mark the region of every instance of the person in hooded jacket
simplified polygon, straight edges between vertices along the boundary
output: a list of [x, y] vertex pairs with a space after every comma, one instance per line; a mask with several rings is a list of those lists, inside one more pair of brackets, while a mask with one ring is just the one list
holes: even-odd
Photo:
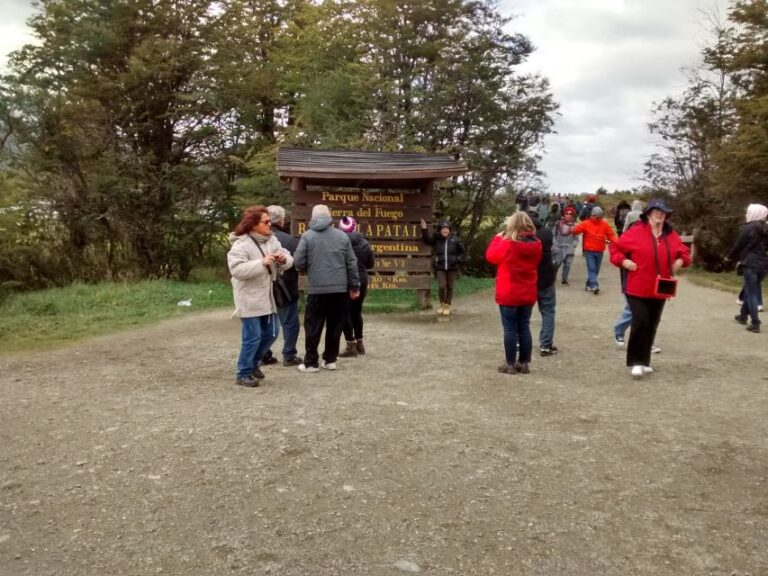
[[512, 374], [518, 373], [525, 374], [530, 372], [529, 366], [532, 354], [532, 337], [530, 327], [530, 320], [533, 306], [537, 299], [538, 266], [542, 257], [542, 243], [536, 236], [534, 224], [526, 213], [517, 212], [506, 219], [503, 231], [493, 237], [486, 251], [486, 261], [497, 267], [495, 301], [499, 306], [504, 337], [505, 362], [498, 369], [501, 373]]
[[650, 363], [652, 348], [665, 303], [670, 294], [663, 294], [656, 290], [659, 279], [671, 279], [681, 268], [691, 265], [690, 252], [666, 220], [673, 210], [662, 200], [651, 200], [641, 216], [641, 221], [634, 224], [615, 242], [609, 246], [612, 265], [627, 270], [625, 294], [631, 310], [631, 328], [627, 351], [626, 363], [633, 378], [640, 378], [653, 372]]
[[618, 236], [620, 236], [623, 232], [627, 216], [631, 210], [629, 203], [625, 200], [621, 200], [617, 206], [616, 205], [614, 220], [615, 228]]
[[234, 315], [241, 318], [241, 345], [237, 363], [236, 384], [248, 387], [256, 387], [265, 376], [258, 366], [259, 362], [276, 338], [279, 332], [277, 308], [272, 289], [272, 281], [276, 279], [279, 271], [289, 269], [294, 261], [290, 252], [282, 247], [271, 231], [271, 221], [268, 211], [263, 205], [248, 207], [230, 238], [232, 245], [227, 256], [228, 265], [231, 275], [235, 308]]
[[459, 272], [459, 267], [463, 260], [465, 251], [462, 243], [452, 232], [451, 224], [447, 221], [443, 221], [438, 225], [436, 234], [429, 235], [426, 221], [421, 218], [422, 241], [434, 247], [435, 255], [435, 266], [439, 292], [439, 299], [440, 303], [437, 311], [438, 315], [450, 316], [453, 296], [453, 287]]
[[[349, 236], [333, 227], [330, 211], [326, 205], [318, 204], [313, 207], [308, 229], [301, 237], [294, 256], [294, 265], [298, 271], [306, 271], [308, 280], [308, 293], [304, 319], [305, 335], [305, 361], [297, 367], [299, 371], [305, 373], [317, 373], [321, 367], [330, 370], [335, 370], [343, 326], [349, 307], [349, 300], [359, 298], [360, 285], [357, 260]], [[325, 326], [325, 346], [320, 364], [318, 349]]]
[[343, 216], [339, 223], [339, 229], [349, 236], [357, 261], [360, 284], [359, 297], [350, 302], [350, 309], [344, 324], [343, 331], [346, 342], [346, 349], [339, 353], [339, 357], [354, 357], [358, 355], [364, 355], [366, 351], [363, 340], [363, 321], [362, 310], [368, 287], [368, 270], [374, 267], [375, 261], [372, 247], [363, 234], [356, 230], [357, 224], [354, 218], [350, 216]]
[[743, 301], [740, 312], [734, 319], [741, 324], [747, 325], [747, 330], [754, 333], [760, 333], [759, 307], [762, 301], [762, 289], [761, 284], [768, 270], [768, 229], [765, 224], [768, 219], [768, 208], [760, 204], [750, 204], [747, 209], [746, 218], [746, 223], [742, 228], [738, 237], [725, 259], [739, 262], [737, 266], [739, 273], [743, 275]]

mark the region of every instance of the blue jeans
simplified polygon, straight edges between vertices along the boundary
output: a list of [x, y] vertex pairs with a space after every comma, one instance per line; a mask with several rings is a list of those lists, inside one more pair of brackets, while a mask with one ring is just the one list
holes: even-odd
[[761, 283], [766, 273], [749, 268], [745, 268], [743, 272], [743, 290], [744, 294], [743, 302], [740, 313], [742, 317], [750, 316], [752, 325], [756, 326], [760, 324], [758, 309], [759, 304], [762, 299]]
[[623, 338], [625, 337], [626, 330], [630, 327], [632, 320], [632, 313], [625, 295], [624, 298], [625, 306], [619, 318], [614, 325], [614, 334], [616, 339]]
[[598, 277], [604, 252], [587, 251], [583, 251], [586, 259], [587, 272], [588, 276], [586, 286], [593, 289], [599, 288]]
[[[505, 306], [500, 306], [500, 311], [504, 337], [505, 358], [507, 365], [514, 366], [517, 355], [519, 363], [525, 363], [530, 362], [532, 354], [532, 338], [530, 328], [530, 320], [533, 306], [519, 306], [515, 307]], [[518, 341], [520, 345], [519, 354], [517, 348]]]
[[277, 314], [268, 314], [263, 316], [246, 318], [241, 318], [242, 329], [241, 340], [241, 347], [237, 363], [237, 378], [246, 378], [257, 366], [259, 361], [264, 355], [278, 336], [279, 330]]
[[550, 287], [538, 290], [538, 308], [541, 315], [541, 327], [539, 335], [539, 344], [540, 348], [551, 348], [553, 344], [555, 325], [556, 292], [554, 283]]
[[299, 307], [299, 301], [297, 300], [278, 310], [278, 314], [283, 331], [283, 344], [282, 353], [283, 359], [294, 359], [297, 355], [297, 350], [296, 346], [300, 330]]

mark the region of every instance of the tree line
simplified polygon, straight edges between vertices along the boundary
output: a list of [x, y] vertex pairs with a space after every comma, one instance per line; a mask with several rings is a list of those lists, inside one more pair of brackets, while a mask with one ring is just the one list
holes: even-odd
[[644, 165], [644, 175], [649, 193], [675, 196], [676, 222], [695, 231], [699, 261], [709, 270], [721, 270], [725, 253], [744, 219], [746, 206], [750, 203], [768, 204], [768, 54], [768, 45], [765, 40], [768, 29], [768, 2], [764, 0], [738, 0], [731, 3], [724, 21], [715, 14], [709, 17], [711, 38], [703, 50], [701, 62], [688, 72], [688, 85], [680, 96], [666, 98], [655, 106], [650, 130], [658, 139], [658, 147]]
[[519, 66], [534, 50], [527, 37], [510, 31], [510, 23], [493, 2], [472, 0], [141, 0], [42, 0], [28, 24], [37, 41], [11, 54], [11, 73], [0, 80], [0, 284], [33, 288], [84, 280], [187, 277], [194, 266], [219, 257], [228, 231], [241, 206], [252, 203], [288, 203], [288, 190], [276, 179], [275, 152], [279, 145], [334, 149], [439, 152], [460, 155], [471, 169], [466, 177], [442, 184], [437, 193], [437, 215], [452, 218], [469, 245], [485, 242], [489, 222], [498, 221], [514, 200], [514, 190], [536, 180], [543, 137], [552, 130], [557, 107], [545, 78], [519, 72]]

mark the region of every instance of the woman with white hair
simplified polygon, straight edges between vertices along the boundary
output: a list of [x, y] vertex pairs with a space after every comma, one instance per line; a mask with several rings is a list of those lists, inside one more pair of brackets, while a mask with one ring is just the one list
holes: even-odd
[[517, 212], [506, 219], [503, 231], [494, 236], [486, 251], [486, 260], [497, 267], [496, 288], [496, 302], [499, 306], [504, 336], [505, 363], [498, 368], [500, 372], [510, 374], [520, 373], [528, 374], [532, 353], [532, 337], [530, 327], [530, 320], [533, 306], [537, 301], [538, 266], [542, 256], [542, 243], [536, 236], [535, 226], [529, 216], [523, 212]]
[[746, 216], [746, 223], [742, 228], [738, 238], [725, 259], [738, 261], [737, 270], [743, 277], [743, 301], [740, 312], [734, 319], [741, 324], [747, 325], [747, 330], [754, 333], [760, 333], [760, 323], [758, 309], [761, 298], [761, 284], [768, 269], [768, 229], [765, 224], [768, 219], [768, 208], [760, 204], [750, 204], [747, 209]]

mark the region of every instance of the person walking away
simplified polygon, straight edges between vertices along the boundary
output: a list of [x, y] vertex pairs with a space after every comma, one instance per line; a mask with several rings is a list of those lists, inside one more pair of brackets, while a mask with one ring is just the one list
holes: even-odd
[[614, 218], [614, 223], [617, 235], [620, 237], [623, 232], [627, 216], [631, 210], [629, 203], [625, 200], [621, 200], [617, 206]]
[[439, 299], [440, 303], [436, 314], [447, 316], [451, 315], [451, 310], [453, 295], [453, 289], [459, 270], [459, 265], [462, 263], [465, 251], [462, 243], [452, 232], [451, 224], [446, 220], [439, 223], [436, 234], [429, 235], [426, 221], [421, 218], [422, 241], [434, 247], [436, 276], [438, 281]]
[[743, 301], [740, 312], [734, 319], [741, 324], [747, 325], [747, 330], [754, 333], [760, 333], [759, 307], [762, 300], [762, 289], [761, 284], [768, 269], [768, 229], [765, 224], [768, 219], [768, 208], [760, 204], [750, 204], [747, 209], [746, 218], [746, 224], [742, 228], [737, 239], [728, 253], [726, 260], [738, 261], [737, 270], [743, 277]]
[[[300, 331], [299, 304], [300, 295], [298, 285], [298, 272], [292, 267], [282, 274], [284, 283], [291, 297], [286, 305], [278, 309], [278, 313], [283, 333], [283, 345], [282, 350], [283, 366], [298, 366], [303, 360], [299, 355], [296, 347]], [[298, 245], [298, 240], [287, 231], [285, 225], [285, 209], [277, 205], [271, 205], [267, 207], [272, 223], [272, 232], [284, 248], [293, 256]], [[277, 361], [269, 349], [262, 360], [263, 364], [269, 364]]]
[[[348, 235], [333, 227], [330, 211], [326, 205], [318, 204], [313, 207], [308, 231], [301, 236], [294, 258], [294, 265], [298, 271], [306, 271], [308, 279], [308, 293], [304, 319], [305, 335], [305, 361], [297, 367], [299, 371], [305, 373], [317, 373], [321, 367], [330, 370], [335, 370], [343, 324], [348, 313], [350, 299], [355, 300], [359, 295], [360, 285], [356, 258]], [[325, 331], [324, 350], [320, 364], [318, 350], [324, 327]]]
[[657, 290], [661, 279], [672, 279], [680, 268], [689, 266], [691, 262], [690, 253], [667, 220], [673, 210], [662, 200], [651, 200], [641, 216], [641, 221], [633, 225], [615, 242], [610, 245], [610, 259], [614, 265], [627, 270], [626, 295], [632, 315], [629, 341], [627, 347], [626, 365], [630, 368], [631, 377], [638, 379], [654, 371], [650, 366], [651, 350], [666, 300], [671, 295]]
[[537, 304], [541, 319], [539, 338], [540, 355], [544, 357], [556, 354], [559, 349], [553, 344], [555, 329], [556, 291], [555, 286], [555, 274], [552, 255], [553, 239], [552, 231], [547, 227], [542, 225], [532, 214], [531, 218], [536, 230], [536, 237], [541, 241], [542, 254], [537, 271]]
[[497, 370], [507, 374], [529, 374], [532, 352], [532, 338], [530, 328], [530, 321], [533, 305], [537, 299], [537, 288], [538, 266], [542, 256], [542, 249], [540, 239], [536, 238], [534, 225], [529, 216], [521, 212], [517, 212], [506, 219], [503, 231], [493, 237], [486, 251], [486, 261], [497, 267], [495, 300], [499, 307], [504, 336], [505, 362]]
[[551, 208], [550, 204], [547, 201], [546, 197], [542, 195], [541, 199], [536, 211], [536, 216], [539, 222], [543, 224], [546, 222], [549, 213]]
[[586, 201], [579, 213], [579, 218], [581, 221], [585, 221], [589, 220], [592, 214], [593, 208], [597, 206], [597, 199], [595, 195], [587, 196]]
[[359, 297], [350, 302], [350, 309], [344, 324], [343, 331], [346, 343], [346, 349], [339, 353], [339, 357], [354, 357], [358, 355], [364, 355], [366, 351], [363, 340], [363, 321], [362, 310], [364, 301], [367, 294], [368, 280], [368, 270], [373, 268], [375, 262], [372, 247], [362, 234], [356, 230], [357, 224], [354, 218], [350, 216], [344, 216], [339, 223], [339, 229], [349, 236], [357, 260], [358, 272], [360, 282]]
[[247, 387], [256, 387], [265, 376], [258, 366], [259, 361], [274, 342], [279, 332], [277, 308], [272, 291], [272, 282], [281, 270], [285, 271], [292, 266], [293, 258], [288, 250], [284, 249], [271, 231], [271, 221], [268, 211], [263, 205], [248, 207], [230, 238], [232, 245], [227, 255], [227, 260], [232, 282], [235, 307], [234, 316], [241, 318], [241, 345], [237, 363], [236, 384]]
[[571, 233], [576, 235], [583, 234], [583, 250], [586, 260], [588, 277], [586, 284], [586, 290], [599, 295], [599, 285], [598, 278], [605, 249], [608, 242], [615, 242], [617, 237], [610, 225], [603, 219], [603, 210], [597, 206], [592, 209], [591, 217], [572, 228]]
[[554, 231], [553, 245], [552, 249], [555, 280], [559, 269], [562, 265], [562, 270], [561, 281], [562, 285], [568, 286], [570, 281], [568, 281], [571, 265], [574, 258], [576, 247], [578, 243], [578, 236], [571, 234], [572, 229], [576, 224], [575, 219], [576, 211], [574, 207], [567, 205], [563, 212], [563, 216], [556, 224]]

